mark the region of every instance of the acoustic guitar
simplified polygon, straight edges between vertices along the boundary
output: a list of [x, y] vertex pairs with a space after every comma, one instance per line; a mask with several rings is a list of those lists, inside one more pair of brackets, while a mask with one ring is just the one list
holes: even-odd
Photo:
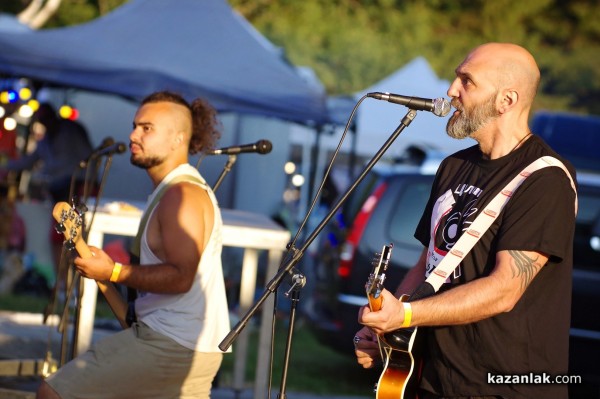
[[[391, 332], [378, 337], [381, 354], [384, 362], [384, 369], [376, 385], [375, 390], [377, 399], [413, 399], [418, 398], [417, 392], [420, 375], [420, 338], [417, 334], [417, 328], [408, 327]], [[381, 293], [385, 279], [385, 275], [391, 256], [393, 245], [384, 245], [382, 251], [379, 255], [379, 259], [374, 262], [374, 267], [365, 286], [369, 305], [372, 311], [379, 311], [383, 305], [383, 300]], [[401, 301], [408, 301], [409, 295], [405, 295], [400, 298]]]
[[[76, 249], [80, 257], [85, 258], [93, 256], [91, 251], [85, 242], [82, 236], [83, 216], [79, 210], [73, 207], [66, 202], [58, 202], [55, 206], [52, 213], [54, 218], [57, 222], [57, 230], [61, 232], [65, 238], [67, 247], [71, 249]], [[96, 281], [100, 290], [106, 299], [109, 306], [122, 327], [127, 328], [128, 326], [126, 322], [127, 304], [115, 286], [111, 283], [107, 281]]]

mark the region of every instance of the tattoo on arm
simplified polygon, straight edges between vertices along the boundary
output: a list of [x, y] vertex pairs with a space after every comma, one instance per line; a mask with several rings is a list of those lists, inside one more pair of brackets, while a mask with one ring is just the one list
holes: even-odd
[[512, 250], [508, 251], [512, 258], [511, 266], [513, 271], [513, 277], [517, 277], [521, 279], [521, 287], [523, 291], [525, 290], [532, 280], [535, 275], [537, 271], [541, 266], [540, 264], [536, 263], [539, 258], [539, 255], [534, 258], [527, 256], [525, 252]]

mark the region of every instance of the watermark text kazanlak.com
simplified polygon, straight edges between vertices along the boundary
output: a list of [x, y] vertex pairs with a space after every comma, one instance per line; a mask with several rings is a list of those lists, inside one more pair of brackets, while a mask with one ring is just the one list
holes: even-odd
[[535, 373], [521, 374], [509, 374], [503, 375], [499, 374], [487, 373], [487, 382], [490, 384], [578, 384], [582, 382], [581, 376], [575, 375], [560, 375], [554, 376], [544, 373], [539, 374]]

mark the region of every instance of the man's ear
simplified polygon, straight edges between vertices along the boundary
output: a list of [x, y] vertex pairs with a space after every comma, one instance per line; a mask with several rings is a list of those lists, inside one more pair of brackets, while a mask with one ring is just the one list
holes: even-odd
[[512, 108], [518, 103], [519, 95], [517, 91], [513, 89], [507, 89], [502, 92], [498, 110], [501, 114], [505, 113]]
[[180, 146], [183, 140], [183, 133], [179, 132], [178, 132], [174, 138], [172, 144], [172, 148], [173, 150]]

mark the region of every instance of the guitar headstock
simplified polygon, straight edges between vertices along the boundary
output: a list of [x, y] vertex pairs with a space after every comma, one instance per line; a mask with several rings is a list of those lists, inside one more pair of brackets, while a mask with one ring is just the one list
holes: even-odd
[[66, 202], [58, 202], [54, 208], [52, 214], [57, 223], [55, 227], [58, 232], [64, 235], [65, 239], [65, 244], [70, 250], [75, 248], [82, 239], [83, 218], [86, 211], [78, 207], [74, 207]]
[[381, 252], [376, 254], [376, 257], [373, 261], [373, 268], [372, 272], [369, 276], [367, 283], [365, 285], [366, 293], [369, 298], [377, 299], [381, 292], [385, 278], [385, 273], [389, 264], [393, 247], [393, 243], [388, 245], [384, 245]]

